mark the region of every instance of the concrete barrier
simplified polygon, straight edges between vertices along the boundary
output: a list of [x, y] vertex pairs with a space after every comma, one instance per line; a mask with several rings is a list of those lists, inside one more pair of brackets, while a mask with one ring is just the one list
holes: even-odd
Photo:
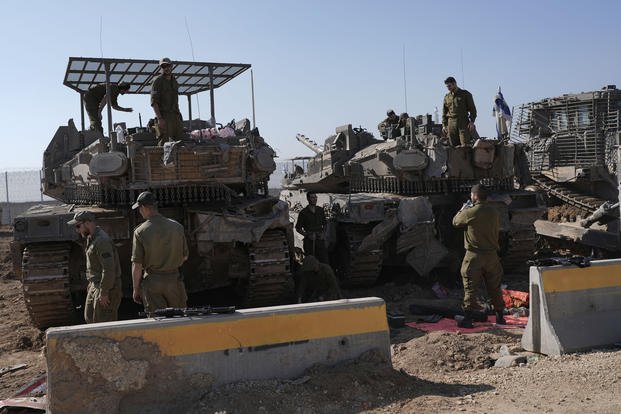
[[559, 355], [565, 353], [580, 351], [621, 342], [621, 259], [593, 261], [590, 267], [583, 268], [562, 266], [530, 267], [530, 317], [522, 339], [522, 347], [527, 350], [550, 355]]
[[197, 317], [136, 320], [48, 329], [47, 334], [48, 402], [51, 413], [157, 413], [184, 412], [213, 386], [237, 381], [276, 378], [295, 378], [315, 363], [330, 365], [355, 358], [375, 348], [390, 364], [390, 343], [384, 300], [377, 298], [357, 299], [241, 310], [233, 314]]

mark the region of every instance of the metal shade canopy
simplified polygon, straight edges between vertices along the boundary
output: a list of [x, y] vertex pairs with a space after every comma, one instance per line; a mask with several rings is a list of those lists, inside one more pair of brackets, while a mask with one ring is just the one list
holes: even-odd
[[[159, 60], [151, 60], [100, 58], [70, 57], [68, 63], [63, 84], [82, 94], [88, 91], [91, 86], [106, 82], [106, 65], [109, 72], [109, 82], [114, 83], [126, 82], [130, 84], [129, 94], [150, 94], [152, 81], [159, 73]], [[172, 61], [173, 73], [179, 85], [179, 94], [188, 96], [198, 93], [218, 88], [250, 68], [251, 64], [202, 62]]]

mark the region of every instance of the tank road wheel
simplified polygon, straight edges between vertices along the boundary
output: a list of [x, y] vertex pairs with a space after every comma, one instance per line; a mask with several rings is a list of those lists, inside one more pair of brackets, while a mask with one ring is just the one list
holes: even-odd
[[366, 235], [370, 234], [373, 226], [365, 225], [341, 225], [341, 229], [337, 243], [336, 255], [334, 258], [334, 266], [335, 272], [342, 287], [368, 287], [374, 285], [380, 275], [382, 267], [382, 250], [373, 250], [362, 253], [358, 252], [358, 248]]
[[291, 266], [288, 242], [285, 233], [278, 229], [266, 230], [259, 242], [253, 243], [249, 248], [250, 272], [244, 295], [243, 307], [255, 307], [275, 305], [284, 303], [291, 295], [292, 290]]
[[34, 326], [43, 329], [53, 326], [71, 325], [77, 322], [75, 308], [72, 301], [70, 270], [71, 243], [47, 243], [29, 245], [23, 249], [22, 264], [22, 278], [24, 297], [27, 308]]

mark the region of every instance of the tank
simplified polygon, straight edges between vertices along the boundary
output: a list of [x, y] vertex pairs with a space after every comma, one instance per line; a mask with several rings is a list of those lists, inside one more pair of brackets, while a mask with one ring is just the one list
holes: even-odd
[[[173, 71], [179, 83], [180, 95], [187, 96], [191, 120], [191, 95], [208, 90], [211, 95], [211, 122], [196, 120], [183, 122], [186, 129], [192, 131], [179, 141], [158, 147], [153, 128], [117, 126], [107, 138], [97, 131], [84, 130], [84, 113], [80, 131], [71, 119], [66, 126], [60, 126], [43, 154], [42, 184], [44, 193], [63, 204], [34, 207], [14, 219], [14, 240], [12, 245], [15, 273], [21, 276], [26, 304], [34, 325], [40, 328], [75, 323], [81, 318], [78, 311], [84, 302], [86, 284], [83, 242], [67, 221], [79, 210], [94, 211], [98, 223], [114, 240], [119, 253], [125, 295], [131, 298], [131, 250], [133, 229], [143, 220], [130, 206], [140, 192], [148, 190], [156, 194], [160, 212], [184, 225], [190, 251], [189, 258], [181, 270], [191, 301], [194, 293], [226, 287], [234, 291], [238, 306], [259, 306], [279, 304], [289, 300], [292, 283], [290, 271], [292, 230], [286, 203], [268, 195], [267, 186], [270, 174], [275, 170], [274, 152], [247, 119], [216, 128], [214, 104], [213, 91], [249, 68], [248, 64], [173, 62]], [[64, 84], [83, 94], [91, 84], [105, 82], [110, 79], [131, 83], [130, 93], [150, 94], [150, 84], [158, 69], [158, 61], [88, 58], [70, 58]], [[108, 129], [113, 130], [111, 118]]]
[[618, 148], [620, 140], [621, 106], [621, 91], [614, 85], [608, 85], [596, 91], [569, 94], [520, 105], [515, 110], [511, 134], [512, 141], [523, 143], [529, 148], [528, 156], [531, 174], [536, 185], [547, 196], [548, 206], [546, 218], [536, 223], [538, 233], [553, 247], [564, 247], [579, 253], [601, 255], [605, 257], [618, 256], [621, 252], [619, 217], [619, 163]]
[[[322, 146], [302, 135], [295, 138], [316, 153], [313, 157], [299, 157], [291, 160], [285, 176], [281, 198], [288, 202], [292, 219], [296, 219], [299, 212], [306, 204], [305, 192], [318, 192], [318, 205], [323, 205], [328, 218], [327, 237], [331, 263], [343, 286], [370, 286], [376, 282], [383, 270], [412, 269], [422, 277], [441, 270], [446, 274], [458, 273], [463, 241], [460, 232], [452, 227], [452, 218], [469, 196], [471, 185], [484, 183], [494, 191], [489, 200], [502, 212], [502, 260], [507, 272], [524, 271], [533, 252], [536, 238], [533, 222], [543, 213], [535, 192], [523, 190], [529, 180], [523, 145], [494, 140], [480, 139], [471, 147], [449, 147], [441, 136], [441, 125], [434, 123], [430, 114], [407, 119], [406, 127], [381, 134], [385, 139], [377, 139], [366, 130], [348, 125], [338, 127]], [[296, 250], [302, 249], [302, 237], [295, 232]]]

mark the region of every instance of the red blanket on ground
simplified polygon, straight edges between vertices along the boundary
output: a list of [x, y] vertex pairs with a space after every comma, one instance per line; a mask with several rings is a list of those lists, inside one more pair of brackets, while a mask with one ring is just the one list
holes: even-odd
[[482, 332], [493, 329], [512, 329], [525, 327], [529, 317], [513, 317], [509, 315], [505, 315], [505, 320], [508, 325], [496, 325], [495, 320], [496, 320], [495, 316], [488, 316], [488, 322], [474, 322], [474, 328], [463, 328], [457, 327], [457, 323], [454, 319], [444, 318], [436, 323], [422, 323], [412, 322], [406, 323], [407, 326], [427, 332], [439, 331], [469, 333], [473, 333]]

